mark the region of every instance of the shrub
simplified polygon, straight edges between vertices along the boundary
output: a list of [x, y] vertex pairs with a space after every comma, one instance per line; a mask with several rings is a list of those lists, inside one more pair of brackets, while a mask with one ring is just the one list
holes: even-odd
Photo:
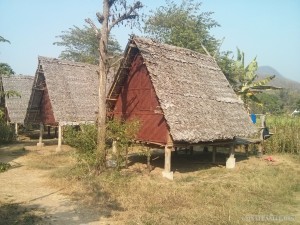
[[83, 166], [87, 166], [88, 170], [91, 172], [92, 169], [96, 162], [96, 158], [95, 151], [97, 147], [97, 128], [96, 126], [91, 124], [87, 125], [88, 124], [82, 124], [84, 125], [76, 126], [69, 126], [65, 127], [64, 132], [64, 139], [67, 144], [75, 148], [76, 148], [76, 157], [79, 163], [79, 165]]
[[[94, 124], [92, 125], [66, 126], [64, 132], [64, 139], [66, 143], [73, 147], [77, 149], [76, 153], [76, 157], [80, 165], [86, 165], [89, 171], [96, 167], [97, 163], [96, 155], [97, 143], [97, 128]], [[111, 147], [111, 143], [114, 141], [117, 141], [117, 153], [113, 156], [113, 160], [115, 160], [117, 169], [124, 165], [125, 160], [126, 162], [128, 147], [135, 136], [139, 128], [139, 122], [135, 120], [134, 121], [126, 122], [116, 119], [110, 120], [107, 124], [107, 141], [106, 139], [107, 148]]]
[[126, 168], [127, 166], [128, 147], [132, 144], [132, 140], [135, 138], [140, 126], [139, 120], [123, 121], [120, 119], [115, 118], [115, 119], [108, 121], [107, 126], [107, 141], [110, 142], [116, 141], [117, 146], [117, 152], [112, 154], [116, 161], [116, 165], [117, 169], [119, 169], [124, 165]]
[[7, 143], [11, 142], [15, 139], [15, 135], [13, 129], [3, 121], [0, 120], [0, 144], [3, 143]]
[[0, 162], [0, 172], [4, 172], [10, 168], [12, 166], [8, 163], [6, 163]]

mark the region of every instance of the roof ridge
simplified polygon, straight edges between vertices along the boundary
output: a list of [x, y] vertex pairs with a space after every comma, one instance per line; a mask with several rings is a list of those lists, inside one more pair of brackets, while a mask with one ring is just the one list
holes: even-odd
[[39, 63], [40, 62], [55, 63], [63, 65], [66, 65], [78, 67], [97, 67], [97, 65], [90, 64], [88, 63], [78, 62], [67, 60], [55, 58], [40, 56], [38, 56]]

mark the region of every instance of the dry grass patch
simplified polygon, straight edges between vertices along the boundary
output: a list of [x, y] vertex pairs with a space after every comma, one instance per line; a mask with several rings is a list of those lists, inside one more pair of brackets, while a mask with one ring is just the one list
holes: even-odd
[[[111, 218], [112, 224], [248, 224], [253, 224], [253, 221], [247, 221], [246, 217], [250, 215], [260, 215], [267, 216], [274, 215], [281, 216], [289, 215], [299, 221], [299, 197], [300, 188], [299, 167], [300, 157], [295, 155], [277, 155], [273, 156], [276, 162], [269, 162], [251, 156], [248, 160], [239, 161], [235, 169], [229, 170], [221, 166], [212, 166], [208, 164], [195, 164], [197, 169], [180, 172], [175, 172], [174, 181], [170, 181], [161, 177], [162, 168], [157, 167], [148, 176], [145, 164], [133, 164], [128, 170], [116, 171], [108, 171], [99, 176], [93, 176], [83, 167], [76, 167], [71, 151], [64, 153], [55, 153], [45, 156], [41, 154], [32, 155], [31, 159], [34, 166], [39, 167], [35, 163], [43, 164], [44, 168], [51, 168], [51, 176], [48, 184], [58, 186], [75, 199], [80, 199], [85, 203], [95, 209], [98, 214], [102, 213]], [[279, 222], [278, 224], [296, 224], [295, 221], [288, 220]], [[273, 224], [275, 221], [261, 221], [262, 224]], [[255, 221], [255, 225], [260, 223]]]

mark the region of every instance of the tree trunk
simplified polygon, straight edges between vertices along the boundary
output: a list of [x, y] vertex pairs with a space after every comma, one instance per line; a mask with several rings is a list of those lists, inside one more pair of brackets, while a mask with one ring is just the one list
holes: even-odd
[[99, 43], [99, 51], [100, 55], [99, 66], [99, 99], [98, 120], [97, 151], [97, 170], [100, 171], [105, 169], [106, 159], [105, 139], [106, 135], [106, 93], [107, 61], [107, 54], [108, 32], [108, 27], [109, 7], [108, 0], [103, 0], [103, 15], [104, 19], [102, 24], [101, 33], [101, 37]]

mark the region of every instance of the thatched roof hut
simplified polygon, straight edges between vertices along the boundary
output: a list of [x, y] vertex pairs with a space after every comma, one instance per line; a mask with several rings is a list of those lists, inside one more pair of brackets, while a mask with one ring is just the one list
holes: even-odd
[[93, 122], [96, 120], [96, 116], [98, 104], [98, 66], [82, 63], [43, 57], [38, 57], [38, 67], [36, 73], [30, 101], [27, 112], [26, 123], [39, 123], [41, 122], [46, 125], [55, 125], [77, 124], [89, 122]]
[[138, 118], [141, 122], [141, 128], [136, 139], [144, 142], [164, 145], [168, 143], [168, 139], [172, 139], [173, 144], [186, 144], [209, 143], [227, 141], [231, 141], [236, 137], [250, 136], [256, 131], [245, 109], [242, 101], [237, 97], [223, 73], [213, 58], [190, 50], [156, 42], [146, 38], [133, 37], [129, 42], [125, 51], [124, 58], [108, 95], [108, 101], [115, 116], [122, 117], [127, 120]]
[[8, 91], [13, 91], [17, 92], [20, 96], [6, 96], [4, 100], [6, 113], [6, 118], [9, 122], [14, 123], [23, 124], [24, 122], [25, 117], [28, 104], [30, 96], [34, 78], [33, 76], [17, 75], [13, 75], [9, 76], [2, 76], [3, 91], [7, 92]]

